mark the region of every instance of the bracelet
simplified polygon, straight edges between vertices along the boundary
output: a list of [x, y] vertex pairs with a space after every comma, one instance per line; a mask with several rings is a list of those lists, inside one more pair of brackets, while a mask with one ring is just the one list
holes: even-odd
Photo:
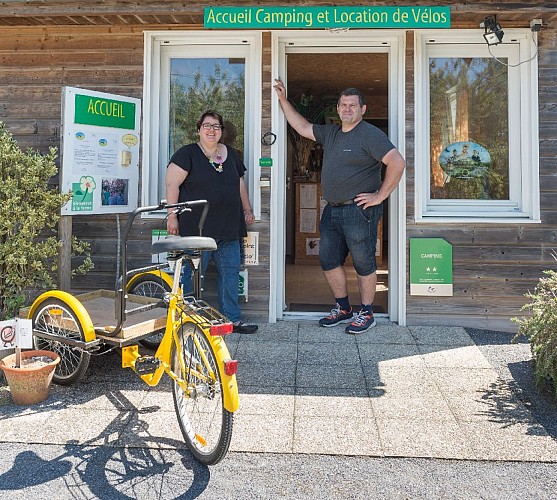
[[242, 211], [245, 212], [243, 213], [249, 212], [253, 213], [252, 209], [247, 209]]

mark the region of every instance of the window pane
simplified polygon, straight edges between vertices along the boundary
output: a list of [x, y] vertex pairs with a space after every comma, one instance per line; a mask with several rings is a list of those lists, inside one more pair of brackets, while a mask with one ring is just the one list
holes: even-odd
[[429, 58], [430, 111], [430, 199], [487, 200], [509, 200], [508, 81], [507, 67], [491, 58], [457, 58]]
[[218, 112], [223, 116], [225, 124], [222, 142], [236, 148], [242, 155], [244, 147], [245, 74], [245, 58], [172, 58], [170, 65], [171, 79], [170, 77], [169, 150], [170, 157], [181, 145], [197, 142], [198, 138], [196, 123], [204, 111], [210, 109]]

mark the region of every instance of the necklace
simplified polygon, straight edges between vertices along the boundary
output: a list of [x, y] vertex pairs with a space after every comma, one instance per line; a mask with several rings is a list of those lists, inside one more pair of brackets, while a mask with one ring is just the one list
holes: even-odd
[[198, 144], [204, 154], [208, 160], [210, 164], [218, 173], [222, 173], [223, 171], [222, 153], [219, 151], [218, 144], [217, 147], [215, 157], [217, 161], [218, 162], [214, 162], [211, 158], [211, 155], [208, 154], [203, 147], [199, 141]]

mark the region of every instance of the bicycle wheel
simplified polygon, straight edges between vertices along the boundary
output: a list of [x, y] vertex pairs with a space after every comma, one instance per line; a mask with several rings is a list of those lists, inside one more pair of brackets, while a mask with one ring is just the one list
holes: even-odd
[[[139, 277], [132, 282], [127, 291], [131, 294], [162, 299], [165, 293], [171, 292], [170, 286], [161, 278], [151, 273], [140, 275]], [[161, 330], [146, 338], [139, 341], [144, 346], [151, 349], [156, 349], [160, 343], [164, 334], [164, 329]]]
[[[227, 454], [232, 434], [233, 414], [225, 409], [223, 402], [222, 384], [213, 349], [201, 329], [193, 323], [188, 322], [181, 325], [178, 335], [179, 344], [174, 346], [172, 358], [172, 368], [174, 373], [187, 382], [188, 389], [185, 393], [177, 383], [173, 382], [173, 398], [180, 427], [188, 449], [198, 461], [206, 465], [217, 464]], [[183, 359], [183, 367], [179, 362]]]
[[[54, 298], [49, 298], [42, 302], [33, 315], [32, 321], [34, 331], [56, 335], [75, 340], [84, 341], [83, 328], [79, 319], [70, 307], [64, 301]], [[35, 348], [53, 351], [60, 355], [61, 360], [56, 367], [53, 376], [53, 382], [62, 385], [70, 385], [76, 382], [85, 374], [90, 362], [90, 354], [80, 348], [59, 342], [40, 338], [33, 336]]]

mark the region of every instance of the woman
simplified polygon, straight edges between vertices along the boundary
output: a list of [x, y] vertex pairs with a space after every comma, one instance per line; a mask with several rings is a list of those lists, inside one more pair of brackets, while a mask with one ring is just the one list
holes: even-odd
[[[246, 225], [253, 223], [255, 219], [252, 211], [246, 186], [243, 178], [246, 168], [233, 149], [219, 142], [223, 134], [224, 124], [223, 117], [215, 111], [205, 111], [196, 124], [200, 141], [182, 147], [174, 153], [167, 168], [166, 181], [166, 198], [169, 203], [205, 199], [209, 201], [209, 209], [202, 235], [212, 237], [217, 242], [217, 250], [203, 253], [203, 274], [211, 257], [215, 261], [218, 275], [218, 296], [219, 310], [234, 323], [234, 332], [243, 333], [256, 333], [257, 326], [240, 322], [240, 309], [238, 301], [238, 285], [241, 260], [240, 249], [241, 240], [246, 234]], [[189, 236], [198, 234], [198, 223], [203, 207], [195, 207], [192, 212], [184, 214], [180, 218], [169, 210], [167, 225], [168, 234], [173, 235]], [[185, 290], [191, 289], [191, 279], [188, 275], [184, 285]]]

